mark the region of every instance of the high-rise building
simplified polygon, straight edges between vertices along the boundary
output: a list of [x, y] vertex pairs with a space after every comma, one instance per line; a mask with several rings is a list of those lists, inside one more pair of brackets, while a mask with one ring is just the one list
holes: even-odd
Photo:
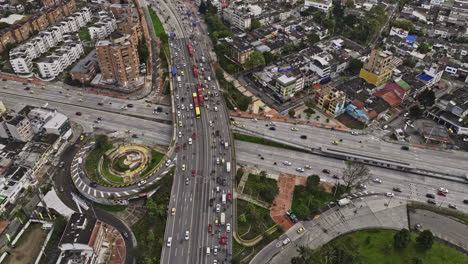
[[360, 72], [359, 77], [363, 79], [370, 84], [372, 84], [378, 87], [382, 85], [391, 78], [392, 72], [393, 70], [391, 64], [393, 57], [392, 53], [389, 51], [372, 50], [370, 56], [368, 60], [364, 65]]
[[102, 76], [104, 82], [121, 85], [125, 86], [135, 81], [139, 80], [139, 59], [137, 49], [137, 45], [131, 41], [131, 37], [127, 34], [113, 33], [110, 39], [102, 40], [98, 41], [96, 45], [98, 61]]
[[33, 138], [34, 134], [31, 124], [28, 118], [24, 116], [16, 115], [4, 114], [0, 118], [0, 138], [13, 138], [20, 141], [27, 142]]

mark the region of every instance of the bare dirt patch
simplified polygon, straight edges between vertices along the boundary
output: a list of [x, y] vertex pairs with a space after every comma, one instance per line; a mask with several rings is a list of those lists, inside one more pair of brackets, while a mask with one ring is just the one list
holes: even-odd
[[42, 224], [36, 223], [35, 224], [31, 224], [28, 228], [23, 234], [16, 246], [16, 248], [10, 249], [8, 250], [11, 254], [4, 263], [7, 264], [30, 263], [34, 263], [35, 260], [42, 246], [47, 234], [47, 230], [42, 230]]

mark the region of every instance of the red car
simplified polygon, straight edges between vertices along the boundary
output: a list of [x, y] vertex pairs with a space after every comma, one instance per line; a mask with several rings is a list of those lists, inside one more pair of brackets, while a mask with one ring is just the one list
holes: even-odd
[[196, 171], [197, 170], [193, 170], [191, 171], [192, 177], [195, 177]]
[[226, 245], [226, 236], [222, 235], [224, 236], [221, 236], [221, 238], [220, 242], [222, 245]]
[[77, 116], [81, 116], [83, 114], [81, 112], [77, 112], [75, 113]]
[[187, 143], [184, 143], [183, 148], [185, 151], [187, 148]]
[[328, 174], [330, 174], [330, 170], [326, 169], [323, 169], [322, 172]]
[[213, 231], [212, 226], [210, 223], [208, 226], [208, 232], [211, 233], [212, 233], [212, 229]]
[[231, 193], [228, 193], [227, 196], [227, 200], [230, 201], [232, 200], [232, 196]]
[[440, 191], [439, 190], [438, 195], [442, 196], [446, 196], [447, 194], [447, 193]]
[[196, 139], [196, 135], [195, 131], [192, 135], [192, 139], [195, 140]]
[[175, 150], [177, 153], [180, 149], [180, 146], [177, 146]]

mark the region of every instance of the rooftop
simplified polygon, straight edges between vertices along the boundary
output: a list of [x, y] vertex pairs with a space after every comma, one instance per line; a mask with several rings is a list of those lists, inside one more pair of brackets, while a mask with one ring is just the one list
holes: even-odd
[[89, 243], [93, 229], [97, 220], [90, 216], [76, 213], [71, 216], [69, 220], [60, 242], [59, 245], [68, 244], [83, 244], [87, 245]]

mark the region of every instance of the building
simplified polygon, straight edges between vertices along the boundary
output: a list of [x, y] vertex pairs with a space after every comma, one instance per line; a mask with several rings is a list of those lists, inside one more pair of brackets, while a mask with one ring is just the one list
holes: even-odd
[[303, 90], [304, 86], [304, 78], [299, 71], [290, 71], [292, 72], [278, 74], [273, 78], [274, 82], [274, 91], [281, 96], [283, 100], [288, 100], [298, 92]]
[[326, 85], [317, 92], [316, 97], [316, 106], [324, 112], [329, 116], [334, 118], [339, 115], [345, 112], [346, 100], [346, 96], [344, 92], [338, 91], [334, 86]]
[[87, 56], [76, 63], [71, 70], [70, 73], [73, 80], [76, 80], [82, 83], [89, 83], [96, 76], [98, 68], [98, 61], [96, 53], [96, 52], [95, 48], [94, 50], [90, 52]]
[[137, 49], [137, 45], [130, 40], [130, 35], [127, 34], [113, 33], [110, 39], [101, 40], [96, 43], [96, 47], [99, 66], [101, 70], [103, 80], [108, 83], [121, 85], [125, 86], [131, 83], [139, 80], [139, 59]]
[[42, 132], [48, 134], [52, 134], [67, 137], [72, 134], [70, 122], [67, 116], [52, 109], [44, 108], [32, 108], [27, 115], [27, 116], [31, 121], [32, 126], [35, 133]]
[[107, 37], [113, 32], [115, 31], [117, 27], [117, 23], [112, 13], [104, 12], [99, 12], [100, 21], [96, 23], [89, 27], [88, 28], [89, 33], [92, 40], [98, 40], [103, 39]]
[[29, 141], [33, 138], [34, 134], [31, 124], [28, 118], [24, 116], [5, 114], [0, 117], [0, 138], [12, 138], [19, 141], [25, 142]]
[[52, 54], [38, 61], [37, 64], [41, 77], [50, 79], [56, 77], [67, 68], [80, 58], [84, 51], [83, 47], [81, 43], [77, 38], [74, 38], [76, 42], [75, 43], [69, 42], [55, 50]]
[[[13, 165], [13, 160], [5, 157], [1, 157], [0, 160], [0, 211], [1, 213], [5, 212], [5, 208], [9, 205], [15, 203], [21, 194], [23, 190], [28, 188], [29, 185], [31, 185], [30, 177], [31, 171], [26, 168], [21, 166], [17, 166]], [[4, 141], [0, 141], [0, 147], [5, 148], [6, 146]], [[1, 155], [8, 155], [8, 153], [1, 151]]]
[[228, 47], [230, 56], [233, 60], [240, 64], [245, 64], [246, 62], [250, 57], [250, 56], [254, 51], [254, 49], [250, 42], [239, 37], [235, 36], [231, 37], [233, 38], [228, 38], [228, 37], [224, 39]]
[[243, 31], [250, 28], [252, 20], [252, 16], [251, 12], [249, 8], [243, 4], [238, 2], [234, 2], [229, 5], [229, 7], [225, 8], [223, 11], [223, 19], [225, 20], [234, 27], [235, 27]]
[[459, 134], [468, 135], [468, 91], [465, 87], [460, 89], [456, 90], [449, 94], [445, 94], [437, 99], [435, 107], [429, 111], [428, 111], [427, 115], [435, 120], [439, 123], [444, 125], [455, 133]]
[[359, 77], [363, 79], [368, 83], [374, 85], [378, 87], [384, 84], [388, 80], [390, 79], [393, 71], [391, 64], [393, 57], [392, 53], [389, 51], [372, 50], [370, 56], [368, 60], [364, 65], [360, 72]]
[[333, 2], [330, 0], [305, 0], [304, 3], [304, 8], [307, 8], [312, 7], [320, 10], [326, 13], [328, 13], [332, 7], [333, 6]]
[[119, 233], [111, 226], [94, 218], [89, 215], [75, 213], [70, 218], [59, 243], [59, 248], [61, 252], [56, 263], [59, 264], [82, 263], [92, 264], [105, 263], [109, 263], [110, 257], [114, 258], [112, 263], [123, 263], [125, 259], [125, 248], [123, 245], [123, 239]]

